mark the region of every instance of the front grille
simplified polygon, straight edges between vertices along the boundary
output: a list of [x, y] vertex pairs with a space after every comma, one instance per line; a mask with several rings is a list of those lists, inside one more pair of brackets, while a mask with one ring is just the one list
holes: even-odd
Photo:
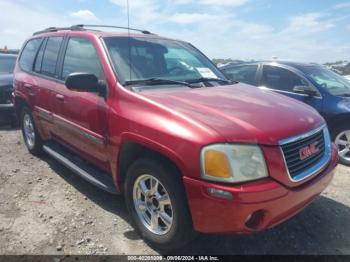
[[[302, 174], [317, 164], [322, 160], [325, 155], [326, 148], [325, 147], [325, 140], [324, 133], [323, 129], [302, 139], [281, 145], [287, 167], [290, 175], [292, 179], [294, 179]], [[302, 160], [300, 153], [301, 150], [315, 143], [316, 141], [319, 151]]]
[[0, 87], [0, 104], [6, 104], [11, 103], [11, 99], [12, 87], [10, 86], [8, 87]]

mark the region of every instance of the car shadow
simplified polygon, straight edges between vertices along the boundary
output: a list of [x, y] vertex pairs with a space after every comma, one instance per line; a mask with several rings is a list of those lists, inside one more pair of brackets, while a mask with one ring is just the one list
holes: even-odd
[[39, 157], [44, 161], [48, 163], [51, 169], [61, 177], [68, 183], [92, 201], [107, 211], [113, 213], [117, 215], [127, 222], [128, 222], [128, 215], [126, 207], [124, 203], [123, 197], [119, 195], [114, 195], [103, 190], [91, 184], [67, 168], [51, 157], [47, 155], [43, 155]]
[[[257, 254], [284, 254], [288, 255], [305, 254], [350, 254], [350, 207], [326, 197], [321, 196], [300, 213], [293, 218], [278, 226], [267, 231], [248, 235], [205, 235], [201, 234], [184, 248], [172, 253], [179, 255], [191, 254], [192, 255], [219, 255], [240, 254], [244, 255]], [[90, 184], [66, 168], [58, 162], [48, 156], [43, 156], [42, 159], [47, 162], [54, 171], [75, 188], [95, 203], [107, 211], [113, 213], [121, 218], [126, 222], [130, 224], [126, 207], [124, 203], [123, 197], [107, 193]], [[124, 232], [124, 236], [130, 240], [140, 239], [135, 231]]]

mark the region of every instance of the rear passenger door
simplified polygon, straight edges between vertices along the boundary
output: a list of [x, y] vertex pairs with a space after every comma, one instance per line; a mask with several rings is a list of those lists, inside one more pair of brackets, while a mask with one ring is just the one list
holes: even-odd
[[[19, 60], [19, 64], [21, 71], [17, 74], [15, 83], [20, 91], [26, 96], [26, 100], [30, 105], [33, 112], [34, 119], [43, 139], [50, 139], [53, 126], [52, 105], [51, 93], [57, 84], [57, 69], [56, 65], [57, 59], [64, 36], [57, 36], [48, 38], [44, 37], [35, 38], [28, 41], [22, 52]], [[45, 57], [45, 63], [50, 61], [50, 64], [43, 68], [43, 57]], [[44, 68], [49, 68], [50, 70], [45, 71]]]
[[28, 41], [22, 51], [20, 55], [19, 62], [18, 62], [20, 69], [15, 75], [14, 84], [16, 88], [26, 100], [33, 109], [35, 105], [38, 100], [36, 96], [37, 91], [36, 89], [37, 83], [37, 79], [32, 77], [33, 65], [38, 51], [43, 41], [43, 38], [35, 38]]
[[34, 64], [33, 70], [34, 74], [37, 84], [37, 96], [36, 109], [40, 123], [47, 137], [51, 137], [51, 134], [53, 130], [53, 103], [52, 94], [57, 86], [58, 84], [58, 69], [57, 67], [59, 54], [63, 44], [64, 36], [56, 36], [52, 37], [49, 37], [44, 40], [36, 57]]
[[279, 93], [301, 101], [313, 107], [320, 112], [322, 111], [322, 99], [321, 94], [318, 96], [310, 96], [303, 94], [297, 93], [293, 90], [295, 86], [311, 86], [311, 84], [304, 78], [295, 73], [288, 69], [276, 66], [270, 65], [264, 65], [262, 69], [260, 82], [260, 86], [271, 89]]
[[67, 40], [61, 64], [60, 82], [55, 90], [53, 97], [53, 108], [55, 119], [55, 135], [58, 140], [84, 158], [88, 160], [104, 170], [108, 171], [109, 166], [106, 152], [105, 141], [107, 126], [107, 119], [108, 107], [105, 102], [105, 98], [100, 96], [96, 93], [78, 92], [67, 89], [64, 83], [69, 74], [79, 72], [92, 73], [96, 75], [100, 81], [104, 81], [104, 75], [98, 54], [92, 41], [87, 38], [81, 37], [70, 37]]

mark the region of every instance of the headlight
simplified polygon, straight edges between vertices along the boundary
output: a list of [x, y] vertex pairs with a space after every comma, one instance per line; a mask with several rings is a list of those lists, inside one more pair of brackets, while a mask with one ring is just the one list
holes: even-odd
[[259, 146], [251, 145], [240, 145], [219, 144], [207, 146], [201, 150], [201, 159], [202, 177], [207, 180], [222, 182], [236, 183], [250, 181], [266, 177], [268, 176], [265, 160], [262, 152]]

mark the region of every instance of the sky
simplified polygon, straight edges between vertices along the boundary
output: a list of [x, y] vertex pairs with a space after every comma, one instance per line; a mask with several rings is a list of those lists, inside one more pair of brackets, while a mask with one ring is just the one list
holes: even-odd
[[[324, 63], [339, 60], [350, 60], [350, 1], [342, 0], [129, 0], [130, 10], [130, 26], [147, 30], [160, 35], [190, 42], [211, 58], [227, 58], [249, 60], [270, 59], [274, 57], [286, 59]], [[30, 37], [33, 32], [52, 26], [67, 26], [75, 24], [105, 24], [127, 26], [127, 15], [126, 0], [5, 0], [0, 0], [0, 47], [20, 48], [26, 38]]]

